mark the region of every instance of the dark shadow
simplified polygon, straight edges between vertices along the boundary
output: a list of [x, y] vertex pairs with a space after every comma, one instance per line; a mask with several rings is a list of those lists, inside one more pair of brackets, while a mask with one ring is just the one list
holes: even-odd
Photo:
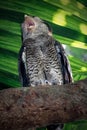
[[14, 39], [14, 35], [16, 37], [17, 36], [21, 36], [17, 34], [9, 31], [8, 29], [8, 31], [3, 29], [0, 29], [0, 36], [8, 37], [12, 38], [13, 37]]
[[[24, 14], [26, 14], [26, 10], [27, 10], [27, 14], [36, 16], [40, 17], [41, 16], [45, 18], [48, 18], [52, 20], [52, 18], [54, 14], [54, 11], [55, 13], [58, 9], [58, 7], [56, 7], [45, 2], [38, 0], [40, 1], [36, 0], [27, 0], [29, 1], [25, 0], [27, 1], [23, 0], [25, 1], [14, 1], [10, 3], [10, 6], [8, 1], [7, 4], [8, 2], [7, 7], [3, 8], [5, 9], [1, 8], [0, 10], [1, 14], [0, 12], [0, 18], [6, 20], [4, 19], [20, 23], [22, 22], [24, 18]], [[6, 6], [6, 2], [3, 2], [3, 5]], [[14, 4], [14, 6], [12, 10], [11, 3], [13, 7]]]
[[[1, 70], [0, 71], [0, 89], [3, 89], [12, 87], [17, 87], [22, 86], [20, 85], [19, 76], [7, 71]], [[2, 85], [3, 85], [3, 86], [2, 87]], [[14, 86], [14, 85], [15, 85], [16, 86]]]
[[4, 48], [5, 49], [1, 48], [0, 49], [0, 53], [5, 56], [9, 56], [14, 57], [17, 59], [18, 59], [18, 53], [12, 51]]
[[21, 23], [22, 22], [24, 17], [24, 13], [10, 10], [6, 9], [0, 9], [0, 13], [1, 11], [0, 15], [0, 19], [8, 20], [11, 21]]
[[85, 6], [87, 7], [87, 0], [76, 0], [81, 3]]
[[6, 83], [1, 83], [1, 80], [0, 83], [0, 90], [9, 88], [13, 87], [11, 85], [7, 85], [7, 83], [5, 84]]

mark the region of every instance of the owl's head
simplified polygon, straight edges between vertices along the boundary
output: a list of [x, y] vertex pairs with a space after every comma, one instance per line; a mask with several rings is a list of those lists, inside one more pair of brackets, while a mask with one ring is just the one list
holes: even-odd
[[24, 22], [22, 23], [22, 27], [23, 41], [24, 41], [29, 38], [33, 38], [37, 37], [37, 36], [42, 34], [49, 35], [50, 35], [51, 37], [52, 33], [50, 26], [45, 22], [38, 17], [25, 15], [24, 18]]

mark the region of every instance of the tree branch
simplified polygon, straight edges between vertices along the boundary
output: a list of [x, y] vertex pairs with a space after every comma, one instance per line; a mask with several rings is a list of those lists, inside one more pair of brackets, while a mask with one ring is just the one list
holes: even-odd
[[29, 128], [35, 127], [39, 127], [46, 126], [50, 124], [61, 123], [69, 122], [81, 119], [87, 119], [87, 79], [74, 83], [58, 86], [39, 86], [35, 87], [15, 88], [11, 88], [3, 90], [0, 91], [0, 130], [26, 130]]

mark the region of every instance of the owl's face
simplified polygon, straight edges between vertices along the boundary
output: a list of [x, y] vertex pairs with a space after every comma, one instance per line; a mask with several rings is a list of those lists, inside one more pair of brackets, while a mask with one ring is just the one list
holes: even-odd
[[24, 20], [24, 22], [22, 24], [22, 29], [23, 37], [23, 41], [29, 38], [34, 38], [38, 36], [39, 35], [44, 34], [48, 35], [52, 35], [51, 30], [49, 26], [50, 25], [48, 25], [38, 17], [33, 17], [25, 15]]

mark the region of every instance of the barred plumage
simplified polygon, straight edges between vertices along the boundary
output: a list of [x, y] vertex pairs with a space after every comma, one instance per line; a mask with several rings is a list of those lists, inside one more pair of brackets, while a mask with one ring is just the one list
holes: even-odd
[[[25, 19], [22, 25], [22, 30], [23, 42], [22, 46], [20, 50], [19, 57], [19, 72], [23, 86], [31, 86], [44, 85], [48, 84], [50, 85], [54, 85], [58, 84], [59, 85], [67, 83], [72, 82], [72, 75], [69, 62], [64, 50], [61, 44], [55, 40], [54, 39], [52, 36], [52, 34], [51, 30], [48, 25], [43, 22], [40, 18], [36, 17], [25, 16]], [[48, 127], [48, 129], [51, 129], [51, 127]]]

